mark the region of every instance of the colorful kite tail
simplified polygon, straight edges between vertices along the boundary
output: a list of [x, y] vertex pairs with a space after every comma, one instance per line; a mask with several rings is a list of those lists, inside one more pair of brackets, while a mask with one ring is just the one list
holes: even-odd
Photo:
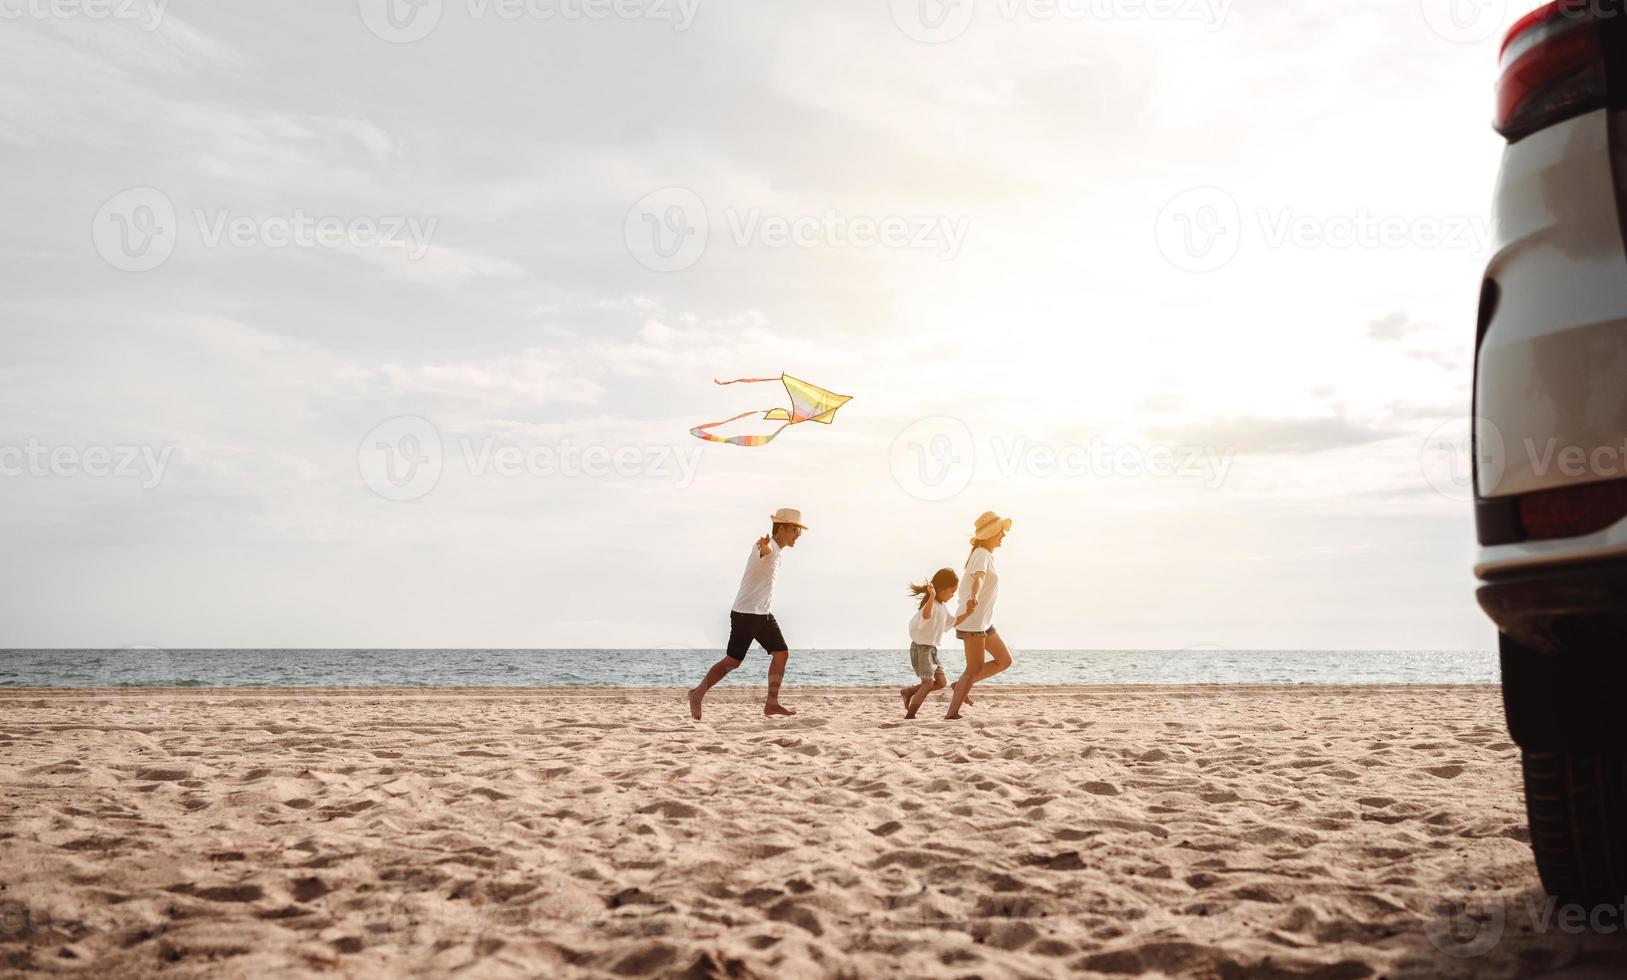
[[[741, 414], [729, 419], [697, 426], [690, 430], [691, 434], [699, 438], [709, 441], [745, 447], [759, 447], [768, 443], [783, 430], [784, 426], [769, 435], [721, 436], [712, 434], [708, 430], [754, 415], [768, 415], [763, 411], [752, 411]], [[745, 378], [729, 380], [714, 379], [715, 384], [721, 386], [742, 383], [776, 382], [781, 380], [780, 376], [771, 378]]]
[[772, 433], [765, 435], [722, 436], [706, 431], [751, 416], [762, 415], [766, 416], [767, 412], [751, 411], [723, 420], [694, 427], [689, 431], [692, 435], [708, 441], [746, 447], [760, 447], [770, 442], [791, 423], [782, 426]]

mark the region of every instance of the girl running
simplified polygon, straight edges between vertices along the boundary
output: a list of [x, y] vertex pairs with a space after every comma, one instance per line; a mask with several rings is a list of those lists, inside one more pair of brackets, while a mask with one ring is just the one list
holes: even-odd
[[903, 688], [901, 692], [905, 705], [907, 719], [913, 719], [929, 693], [946, 686], [946, 677], [938, 656], [938, 647], [945, 632], [951, 625], [958, 626], [974, 613], [976, 602], [970, 601], [956, 618], [945, 603], [954, 595], [959, 582], [958, 576], [952, 569], [944, 568], [936, 572], [926, 584], [911, 584], [910, 593], [920, 598], [918, 609], [910, 618], [909, 625], [911, 666], [920, 683], [916, 686]]

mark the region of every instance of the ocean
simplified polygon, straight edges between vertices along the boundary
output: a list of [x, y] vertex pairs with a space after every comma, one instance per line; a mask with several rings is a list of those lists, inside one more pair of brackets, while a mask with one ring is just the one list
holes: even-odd
[[[267, 686], [523, 686], [546, 685], [690, 687], [719, 656], [721, 650], [671, 647], [651, 649], [439, 650], [342, 649], [94, 650], [0, 650], [0, 687], [244, 687]], [[986, 683], [1003, 684], [1481, 684], [1498, 682], [1497, 654], [1487, 651], [1353, 651], [1235, 650], [1206, 646], [1181, 650], [1015, 650], [1013, 668]], [[908, 653], [902, 649], [793, 651], [788, 668], [786, 685], [901, 685], [911, 680]], [[764, 684], [769, 657], [755, 648], [725, 683]], [[946, 646], [942, 656], [952, 681], [965, 663], [960, 648]]]

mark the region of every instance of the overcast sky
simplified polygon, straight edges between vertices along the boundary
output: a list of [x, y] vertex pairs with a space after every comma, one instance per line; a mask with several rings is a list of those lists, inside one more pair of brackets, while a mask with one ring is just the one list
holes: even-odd
[[[1444, 453], [1468, 412], [1472, 329], [1499, 140], [1489, 129], [1497, 39], [1518, 10], [1440, 0], [1308, 5], [1296, 0], [976, 0], [532, 0], [333, 0], [221, 5], [182, 0], [0, 0], [0, 242], [7, 272], [0, 296], [0, 646], [720, 646], [745, 554], [775, 507], [800, 507], [813, 529], [784, 563], [775, 609], [793, 648], [903, 645], [907, 582], [964, 560], [972, 520], [988, 508], [1013, 517], [996, 620], [1013, 647], [1491, 648], [1495, 633], [1473, 604], [1471, 512]], [[799, 424], [762, 449], [701, 443], [688, 427], [786, 403], [778, 384], [715, 387], [710, 380], [784, 373], [854, 397], [831, 425]]]

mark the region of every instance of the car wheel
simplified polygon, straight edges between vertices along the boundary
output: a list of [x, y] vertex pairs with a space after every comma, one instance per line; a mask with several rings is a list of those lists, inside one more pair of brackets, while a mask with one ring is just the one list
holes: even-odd
[[1617, 903], [1627, 891], [1627, 757], [1621, 753], [1541, 752], [1527, 751], [1523, 754], [1524, 780], [1532, 850], [1544, 888], [1548, 893], [1571, 901]]
[[1532, 850], [1545, 891], [1567, 901], [1615, 903], [1627, 895], [1627, 755], [1621, 748], [1623, 653], [1598, 656], [1558, 652], [1544, 653], [1504, 636], [1500, 638], [1504, 703], [1511, 734], [1521, 747], [1526, 802]]

